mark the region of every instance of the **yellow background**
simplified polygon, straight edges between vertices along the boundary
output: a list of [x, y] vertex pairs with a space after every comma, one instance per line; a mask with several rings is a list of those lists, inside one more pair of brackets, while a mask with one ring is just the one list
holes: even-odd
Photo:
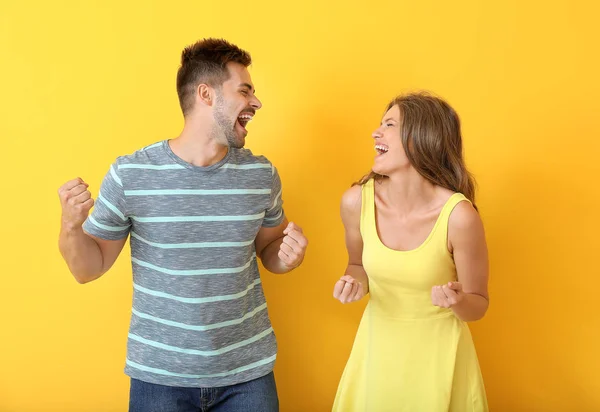
[[2, 0], [0, 7], [0, 86], [1, 186], [0, 411], [126, 411], [129, 383], [123, 372], [132, 290], [128, 248], [108, 275], [90, 284], [79, 286], [68, 272], [57, 250], [60, 210], [56, 189], [65, 181], [79, 175], [90, 183], [94, 196], [108, 167], [115, 157], [178, 134], [183, 124], [174, 87], [181, 48], [204, 36], [222, 36], [250, 51], [255, 61], [250, 72], [264, 106], [252, 124], [246, 146], [275, 162], [283, 179], [286, 214], [303, 227], [311, 242], [304, 266], [287, 277], [262, 272], [272, 319], [281, 347], [276, 369], [282, 411], [329, 411], [365, 302], [344, 307], [331, 298], [332, 286], [344, 269], [346, 257], [338, 208], [342, 191], [369, 169], [374, 154], [370, 137], [388, 100], [399, 92], [427, 88], [446, 98], [462, 116], [467, 162], [479, 182], [479, 204], [486, 227], [491, 257], [491, 307], [485, 320], [472, 325], [492, 411], [600, 411], [598, 281], [599, 189], [599, 8], [594, 1], [370, 1], [360, 5], [336, 1], [279, 2], [215, 1], [154, 2], [88, 1], [21, 2]]

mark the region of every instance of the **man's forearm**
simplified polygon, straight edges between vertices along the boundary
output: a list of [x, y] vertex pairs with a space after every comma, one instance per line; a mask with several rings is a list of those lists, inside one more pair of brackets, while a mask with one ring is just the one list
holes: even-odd
[[293, 267], [289, 267], [280, 259], [278, 255], [280, 250], [280, 247], [283, 241], [283, 236], [282, 238], [277, 239], [266, 246], [262, 252], [260, 257], [263, 265], [266, 269], [273, 273], [277, 274], [281, 274], [286, 273], [294, 269]]
[[85, 283], [94, 280], [103, 274], [103, 258], [101, 250], [97, 243], [83, 231], [82, 227], [72, 228], [68, 228], [62, 227], [59, 237], [59, 248], [62, 255], [75, 279], [80, 283]]

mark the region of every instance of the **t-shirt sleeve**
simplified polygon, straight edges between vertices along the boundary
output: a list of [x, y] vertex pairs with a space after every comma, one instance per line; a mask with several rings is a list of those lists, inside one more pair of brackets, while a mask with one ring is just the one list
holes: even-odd
[[269, 206], [266, 211], [262, 226], [265, 227], [275, 227], [281, 224], [285, 217], [284, 211], [282, 205], [283, 205], [282, 194], [282, 186], [280, 178], [276, 168], [272, 165], [272, 175], [271, 194]]
[[123, 183], [118, 173], [118, 166], [116, 162], [111, 165], [110, 169], [103, 179], [98, 196], [95, 200], [95, 204], [92, 212], [84, 223], [83, 228], [86, 232], [94, 236], [107, 240], [117, 240], [122, 239], [128, 236], [131, 225], [131, 220], [126, 214], [125, 196], [124, 194]]

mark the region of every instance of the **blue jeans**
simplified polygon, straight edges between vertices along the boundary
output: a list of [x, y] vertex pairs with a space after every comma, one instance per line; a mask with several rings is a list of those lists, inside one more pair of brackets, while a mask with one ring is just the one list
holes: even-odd
[[149, 383], [131, 378], [129, 412], [275, 412], [279, 412], [279, 404], [273, 371], [266, 376], [247, 382], [225, 387], [205, 388], [172, 387]]

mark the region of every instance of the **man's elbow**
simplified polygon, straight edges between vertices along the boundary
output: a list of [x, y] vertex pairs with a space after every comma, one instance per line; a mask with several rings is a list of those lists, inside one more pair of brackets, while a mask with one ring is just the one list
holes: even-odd
[[77, 282], [77, 283], [82, 284], [82, 285], [93, 281], [99, 278], [104, 273], [89, 273], [73, 271], [73, 269], [71, 272], [74, 278]]
[[82, 285], [88, 283], [92, 281], [92, 279], [79, 275], [77, 275], [73, 274], [74, 279], [80, 284]]

